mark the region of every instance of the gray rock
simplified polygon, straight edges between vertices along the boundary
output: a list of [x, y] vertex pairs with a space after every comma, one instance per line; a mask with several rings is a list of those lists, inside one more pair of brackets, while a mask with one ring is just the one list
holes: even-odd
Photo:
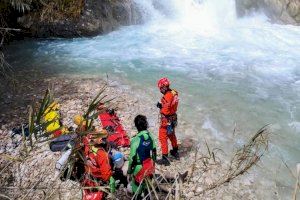
[[300, 1], [298, 0], [236, 0], [236, 7], [238, 16], [243, 16], [248, 14], [254, 11], [258, 11], [259, 10], [264, 12], [272, 21], [282, 23], [289, 24], [300, 25]]
[[223, 200], [232, 200], [234, 198], [231, 196], [227, 195], [223, 197]]
[[197, 187], [196, 192], [197, 193], [201, 193], [203, 190], [203, 188], [201, 187]]
[[189, 192], [186, 196], [189, 200], [190, 198], [194, 197], [194, 192]]
[[78, 18], [74, 19], [53, 20], [51, 21], [41, 20], [40, 15], [36, 13], [30, 13], [19, 18], [18, 17], [18, 22], [23, 28], [28, 30], [30, 36], [39, 37], [71, 37], [90, 36], [94, 36], [100, 34], [104, 34], [115, 30], [121, 26], [128, 25], [137, 24], [142, 22], [140, 13], [135, 3], [131, 0], [116, 0], [112, 1], [108, 0], [86, 0], [82, 13]]

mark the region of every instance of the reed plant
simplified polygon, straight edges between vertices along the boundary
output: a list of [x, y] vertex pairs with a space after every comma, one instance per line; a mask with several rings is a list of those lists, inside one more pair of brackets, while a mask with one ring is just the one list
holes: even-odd
[[[218, 155], [221, 149], [215, 148], [211, 148], [205, 140], [204, 146], [207, 152], [200, 152], [200, 148], [195, 148], [194, 153], [193, 160], [188, 162], [190, 163], [190, 171], [187, 183], [188, 185], [190, 182], [197, 183], [191, 190], [195, 192], [195, 195], [202, 195], [206, 192], [220, 187], [228, 183], [247, 172], [261, 160], [262, 156], [268, 151], [269, 135], [270, 133], [269, 126], [265, 126], [256, 133], [253, 136], [245, 145], [235, 150], [229, 164], [225, 167]], [[28, 187], [23, 187], [7, 186], [6, 189], [12, 189], [21, 191], [22, 195], [19, 196], [19, 199], [24, 199], [33, 198], [30, 193], [40, 190], [43, 194], [43, 199], [51, 199], [62, 191], [69, 190], [98, 189], [108, 194], [111, 198], [115, 198], [114, 195], [110, 194], [108, 186], [82, 187], [78, 184], [68, 188], [64, 187], [58, 180], [63, 176], [67, 179], [71, 179], [73, 170], [77, 162], [86, 163], [81, 148], [82, 138], [88, 134], [95, 133], [93, 122], [104, 109], [98, 109], [100, 104], [110, 107], [112, 101], [116, 98], [110, 98], [105, 92], [109, 84], [105, 83], [88, 105], [86, 110], [83, 114], [84, 121], [86, 125], [86, 130], [81, 130], [76, 132], [77, 136], [75, 140], [75, 145], [67, 162], [63, 169], [55, 178], [51, 187], [43, 187], [39, 186], [43, 179], [43, 174], [46, 169], [37, 169], [39, 178]], [[55, 100], [52, 88], [50, 88], [45, 91], [43, 98], [39, 101], [34, 102], [29, 108], [28, 122], [29, 126], [29, 135], [25, 136], [24, 128], [22, 132], [22, 147], [18, 156], [6, 155], [2, 154], [7, 164], [0, 170], [1, 174], [8, 170], [10, 170], [12, 166], [19, 169], [21, 165], [26, 165], [30, 158], [34, 157], [40, 146], [45, 144], [53, 139], [52, 134], [45, 131], [46, 127], [52, 122], [45, 122], [42, 117], [48, 112], [47, 109]], [[179, 170], [175, 172], [176, 176], [173, 182], [168, 182], [160, 169], [156, 169], [162, 177], [160, 181], [154, 178], [145, 180], [147, 194], [143, 199], [182, 199], [185, 185], [180, 177]], [[204, 186], [202, 191], [197, 193], [198, 181], [191, 180], [196, 176], [202, 177], [198, 174], [204, 174], [215, 167], [219, 169], [220, 175], [210, 183]], [[13, 199], [7, 195], [1, 194], [1, 198]], [[167, 190], [163, 189], [162, 179], [165, 183]], [[295, 191], [297, 192], [299, 183], [297, 182]], [[138, 196], [136, 194], [130, 199], [134, 199]], [[18, 172], [19, 176], [22, 173]]]

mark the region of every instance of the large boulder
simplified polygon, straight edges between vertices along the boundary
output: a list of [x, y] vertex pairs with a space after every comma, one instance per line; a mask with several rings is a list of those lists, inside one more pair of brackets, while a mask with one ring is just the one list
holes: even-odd
[[239, 16], [243, 16], [248, 14], [253, 11], [258, 11], [258, 10], [262, 11], [273, 21], [289, 24], [300, 25], [300, 1], [298, 0], [236, 0], [236, 4], [237, 12]]
[[80, 13], [77, 17], [63, 17], [57, 18], [47, 12], [48, 16], [41, 11], [31, 12], [19, 18], [18, 21], [19, 25], [26, 30], [27, 34], [34, 37], [69, 37], [92, 36], [100, 34], [104, 34], [115, 30], [121, 26], [123, 26], [141, 23], [142, 19], [137, 7], [133, 0], [85, 0], [83, 7]]

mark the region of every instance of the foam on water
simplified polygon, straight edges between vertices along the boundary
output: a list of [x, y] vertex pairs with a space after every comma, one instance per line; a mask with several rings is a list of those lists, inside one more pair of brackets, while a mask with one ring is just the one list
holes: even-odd
[[[122, 77], [131, 84], [156, 94], [155, 98], [159, 97], [155, 85], [155, 80], [164, 75], [170, 77], [173, 82], [174, 87], [180, 91], [182, 116], [193, 128], [199, 137], [207, 137], [201, 130], [208, 130], [215, 139], [225, 141], [233, 135], [231, 133], [236, 123], [244, 137], [237, 142], [243, 141], [262, 126], [269, 123], [277, 124], [279, 128], [275, 130], [271, 146], [277, 150], [271, 152], [265, 163], [267, 166], [276, 167], [282, 162], [277, 159], [277, 152], [284, 156], [290, 166], [294, 166], [300, 160], [299, 153], [300, 136], [299, 131], [300, 109], [300, 27], [288, 25], [278, 25], [269, 23], [267, 18], [261, 14], [256, 14], [252, 16], [240, 19], [236, 18], [234, 0], [160, 0], [155, 3], [150, 0], [135, 0], [144, 13], [144, 17], [148, 20], [144, 25], [124, 27], [107, 35], [90, 38], [50, 40], [11, 45], [10, 51], [13, 52], [11, 58], [16, 64], [40, 66], [55, 69], [59, 71], [72, 71], [91, 73], [110, 73]], [[285, 170], [277, 179], [291, 186]], [[276, 176], [271, 172], [267, 176]]]

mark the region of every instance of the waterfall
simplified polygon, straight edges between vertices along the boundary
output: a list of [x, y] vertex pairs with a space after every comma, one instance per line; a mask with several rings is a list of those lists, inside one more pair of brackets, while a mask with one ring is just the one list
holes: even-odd
[[204, 27], [213, 25], [214, 26], [222, 26], [234, 23], [236, 19], [236, 15], [235, 2], [234, 0], [135, 0], [136, 4], [138, 5], [142, 12], [147, 17], [149, 21], [154, 21], [158, 22], [163, 19], [161, 18], [177, 21], [183, 24], [193, 26]]
[[265, 124], [274, 123], [278, 129], [271, 144], [274, 150], [266, 160], [266, 169], [270, 168], [269, 172], [264, 172], [271, 180], [275, 177], [282, 183], [292, 180], [286, 177], [287, 172], [271, 174], [281, 163], [276, 152], [287, 158], [289, 166], [293, 166], [299, 161], [300, 121], [300, 28], [296, 26], [272, 24], [265, 15], [256, 13], [251, 16], [236, 18], [235, 0], [134, 0], [145, 20], [144, 24], [133, 26], [127, 26], [109, 34], [90, 38], [81, 38], [69, 40], [51, 40], [19, 43], [11, 46], [10, 50], [13, 54], [10, 59], [17, 65], [24, 66], [37, 66], [62, 72], [66, 71], [113, 75], [149, 93], [148, 99], [158, 92], [154, 82], [161, 76], [167, 76], [174, 82], [174, 87], [180, 91], [182, 101], [180, 111], [183, 120], [188, 122], [188, 131], [184, 130], [181, 134], [188, 134], [200, 139], [207, 138], [211, 141], [219, 141], [226, 146], [226, 142], [231, 140], [233, 127], [237, 124], [241, 131], [240, 137], [246, 139]]

